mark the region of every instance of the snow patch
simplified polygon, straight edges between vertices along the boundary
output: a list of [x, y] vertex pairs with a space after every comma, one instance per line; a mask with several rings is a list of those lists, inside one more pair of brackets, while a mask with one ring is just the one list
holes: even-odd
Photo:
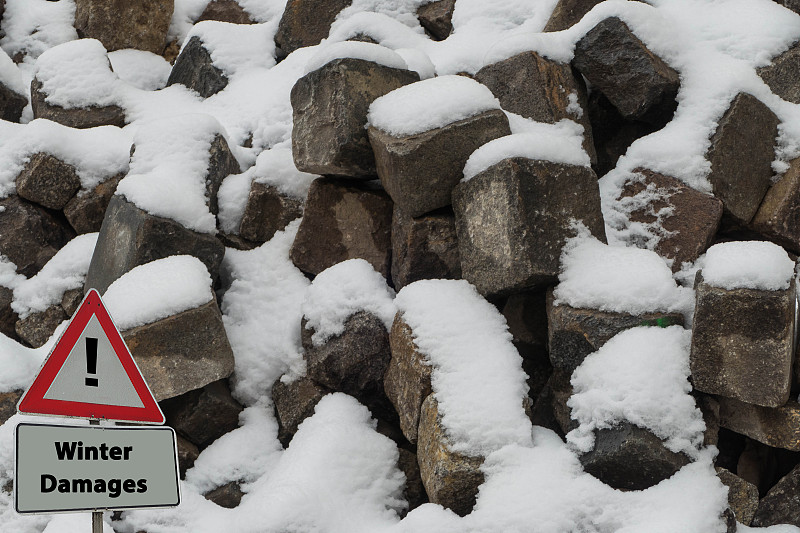
[[770, 242], [753, 241], [729, 242], [717, 244], [709, 248], [705, 255], [705, 263], [702, 269], [703, 281], [713, 286], [729, 290], [738, 289], [753, 289], [771, 291], [788, 289], [794, 273], [795, 265], [783, 248]]
[[305, 74], [315, 71], [333, 60], [347, 58], [359, 59], [372, 62], [387, 67], [406, 70], [408, 66], [404, 59], [398, 54], [388, 48], [372, 43], [356, 41], [343, 41], [320, 47], [307, 63], [305, 69]]

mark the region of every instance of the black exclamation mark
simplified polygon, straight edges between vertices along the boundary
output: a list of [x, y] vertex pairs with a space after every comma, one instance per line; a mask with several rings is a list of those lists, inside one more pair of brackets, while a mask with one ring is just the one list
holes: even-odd
[[[86, 337], [86, 348], [87, 370], [87, 374], [97, 374], [97, 351], [98, 339], [94, 338]], [[97, 378], [89, 377], [85, 377], [85, 386], [98, 387], [99, 383]]]

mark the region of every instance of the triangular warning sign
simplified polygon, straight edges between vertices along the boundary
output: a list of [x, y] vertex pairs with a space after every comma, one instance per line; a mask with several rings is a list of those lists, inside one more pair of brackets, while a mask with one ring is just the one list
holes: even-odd
[[43, 364], [33, 383], [18, 402], [19, 413], [65, 416], [147, 423], [163, 424], [165, 420], [162, 412], [96, 290], [90, 289], [62, 335]]

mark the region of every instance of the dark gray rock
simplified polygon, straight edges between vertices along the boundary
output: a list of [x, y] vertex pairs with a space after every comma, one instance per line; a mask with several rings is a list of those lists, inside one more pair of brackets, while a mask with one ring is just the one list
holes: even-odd
[[197, 447], [191, 442], [179, 435], [177, 435], [177, 443], [178, 459], [180, 478], [185, 479], [186, 471], [193, 466], [200, 453]]
[[322, 39], [328, 37], [331, 25], [340, 11], [349, 6], [353, 0], [288, 0], [275, 36], [275, 41], [278, 47], [287, 55], [299, 48], [319, 44]]
[[800, 466], [798, 466], [781, 479], [761, 500], [752, 521], [752, 527], [765, 527], [778, 524], [788, 524], [800, 527]]
[[[791, 103], [800, 103], [800, 42], [798, 42], [772, 60], [771, 64], [757, 70], [758, 74], [776, 95]], [[796, 4], [795, 10], [800, 14], [800, 1], [794, 0], [785, 0]]]
[[[0, 119], [11, 122], [19, 122], [23, 110], [28, 103], [28, 99], [26, 95], [18, 93], [3, 83], [0, 83]], [[2, 20], [2, 9], [0, 4], [0, 20]]]
[[789, 167], [780, 180], [770, 186], [751, 222], [750, 227], [771, 240], [795, 253], [800, 253], [800, 157], [790, 162]]
[[417, 10], [417, 17], [420, 23], [434, 39], [441, 41], [446, 39], [452, 32], [453, 28], [452, 21], [456, 0], [435, 0], [420, 6]]
[[214, 66], [211, 55], [199, 37], [193, 35], [182, 49], [173, 66], [167, 82], [168, 86], [178, 83], [197, 92], [201, 97], [206, 98], [224, 89], [228, 83], [228, 79], [220, 69]]
[[789, 289], [781, 291], [765, 291], [753, 289], [740, 289], [728, 290], [711, 286], [702, 280], [699, 272], [695, 284], [696, 302], [692, 333], [690, 364], [694, 388], [707, 393], [719, 395], [766, 407], [780, 407], [788, 401], [792, 379], [795, 293], [795, 283], [793, 278]]
[[82, 285], [81, 287], [74, 289], [70, 289], [64, 292], [61, 299], [61, 306], [68, 317], [72, 317], [82, 301], [84, 296], [84, 289]]
[[550, 18], [544, 28], [543, 32], [552, 32], [561, 31], [569, 28], [578, 22], [596, 5], [604, 0], [559, 0], [552, 12]]
[[213, 235], [195, 232], [170, 219], [154, 216], [140, 209], [120, 196], [115, 195], [110, 201], [84, 285], [88, 288], [96, 288], [102, 295], [112, 282], [134, 267], [159, 259], [174, 255], [193, 255], [202, 261], [209, 270], [213, 279], [217, 278], [221, 261], [224, 254], [224, 247]]
[[659, 438], [649, 431], [629, 423], [625, 422], [613, 428], [595, 430], [595, 446], [593, 450], [581, 456], [580, 460], [587, 472], [613, 488], [627, 490], [644, 490], [672, 476], [683, 466], [690, 462], [688, 457], [681, 453], [676, 453], [667, 449]]
[[708, 179], [712, 186], [714, 195], [723, 202], [725, 216], [738, 224], [746, 224], [751, 221], [770, 186], [773, 173], [771, 164], [775, 157], [774, 146], [778, 131], [779, 119], [769, 108], [753, 96], [745, 93], [739, 93], [733, 100], [730, 106], [718, 123], [717, 129], [711, 138], [711, 146], [707, 154], [711, 169]]
[[454, 214], [449, 208], [416, 218], [409, 217], [395, 205], [393, 213], [391, 236], [392, 248], [392, 279], [396, 290], [400, 290], [403, 286], [422, 279], [460, 279], [461, 269]]
[[238, 161], [235, 157], [224, 137], [220, 134], [216, 134], [209, 146], [209, 160], [207, 172], [205, 178], [207, 199], [210, 212], [214, 215], [217, 215], [219, 211], [218, 200], [218, 191], [224, 179], [231, 174], [237, 174], [241, 172], [241, 168]]
[[66, 108], [55, 104], [51, 104], [46, 101], [47, 95], [43, 90], [42, 83], [35, 77], [31, 83], [31, 102], [34, 118], [44, 118], [74, 128], [90, 128], [105, 125], [109, 125], [121, 127], [125, 126], [125, 113], [123, 109], [116, 105], [81, 107], [83, 108]]
[[12, 390], [14, 391], [0, 393], [0, 425], [4, 424], [12, 416], [17, 412], [16, 407], [24, 391], [20, 390]]
[[232, 396], [225, 380], [219, 380], [203, 387], [163, 401], [161, 406], [166, 418], [166, 423], [192, 442], [201, 450], [225, 434], [237, 428], [239, 424], [239, 414], [243, 408]]
[[502, 308], [502, 313], [507, 322], [509, 330], [513, 338], [513, 343], [523, 360], [522, 367], [528, 377], [529, 397], [533, 399], [537, 398], [545, 386], [552, 372], [552, 366], [549, 359], [548, 350], [548, 321], [546, 303], [546, 291], [540, 290], [513, 294], [508, 298]]
[[796, 451], [800, 451], [800, 405], [795, 401], [789, 401], [784, 405], [775, 408], [763, 407], [746, 403], [735, 399], [718, 396], [720, 426], [726, 428], [772, 447]]
[[75, 168], [50, 154], [40, 152], [32, 155], [16, 179], [16, 189], [19, 196], [25, 199], [51, 209], [62, 209], [78, 190], [81, 184]]
[[59, 324], [69, 318], [59, 304], [51, 307], [44, 311], [31, 314], [26, 317], [18, 320], [15, 326], [15, 330], [19, 338], [31, 347], [36, 348], [43, 346], [54, 333]]
[[728, 488], [728, 504], [735, 517], [736, 521], [749, 527], [752, 521], [759, 504], [759, 495], [757, 487], [725, 469], [717, 467], [716, 469], [717, 475], [722, 483]]
[[98, 184], [94, 189], [87, 191], [81, 191], [66, 203], [63, 210], [65, 216], [72, 227], [79, 234], [97, 232], [101, 229], [106, 210], [119, 182], [124, 177], [120, 174], [111, 177]]
[[161, 55], [166, 45], [166, 39], [174, 8], [174, 0], [76, 0], [75, 20], [74, 25], [80, 38], [95, 38], [102, 42], [108, 51], [131, 48], [147, 51]]
[[505, 294], [550, 285], [557, 280], [561, 253], [566, 239], [574, 235], [574, 220], [581, 221], [595, 237], [605, 242], [605, 232], [596, 175], [590, 168], [521, 158], [511, 158], [499, 162], [465, 182], [459, 183], [452, 192], [463, 278], [471, 282], [482, 295]]
[[331, 391], [306, 377], [302, 377], [288, 383], [279, 380], [274, 383], [272, 389], [272, 397], [279, 425], [278, 439], [285, 448], [288, 446], [300, 423], [314, 413], [315, 407], [323, 397]]
[[277, 231], [281, 231], [293, 220], [302, 216], [303, 212], [303, 200], [280, 192], [273, 186], [253, 181], [250, 190], [244, 213], [239, 228], [239, 236], [254, 242], [265, 242], [271, 239]]
[[203, 12], [196, 22], [211, 20], [231, 23], [236, 24], [252, 24], [256, 22], [251, 17], [235, 0], [213, 0], [207, 4]]
[[312, 182], [307, 196], [303, 218], [290, 251], [290, 258], [301, 271], [316, 275], [333, 265], [348, 259], [361, 258], [370, 263], [376, 271], [388, 279], [390, 271], [392, 203], [387, 194], [373, 183], [361, 184], [338, 179], [320, 178]]
[[157, 401], [172, 398], [230, 376], [234, 368], [234, 356], [228, 340], [216, 299], [202, 306], [179, 313], [161, 320], [122, 332], [123, 338]]
[[775, 0], [780, 4], [792, 11], [796, 13], [800, 14], [800, 0]]
[[297, 170], [315, 174], [347, 176], [372, 180], [376, 172], [374, 155], [365, 129], [369, 106], [376, 99], [395, 89], [420, 80], [416, 72], [388, 67], [361, 59], [347, 58], [334, 60], [299, 79], [292, 89], [290, 98], [293, 112], [292, 149]]
[[411, 511], [423, 504], [428, 503], [428, 499], [422, 479], [418, 462], [417, 456], [414, 452], [401, 448], [397, 451], [399, 452], [398, 467], [406, 476], [406, 482], [403, 493], [403, 497], [408, 503], [408, 508], [401, 513], [401, 518]]
[[4, 286], [0, 285], [0, 333], [12, 339], [18, 340], [15, 329], [15, 325], [19, 318], [16, 312], [12, 309], [11, 305], [13, 301], [13, 290]]
[[451, 204], [453, 189], [463, 176], [463, 168], [470, 155], [483, 144], [511, 133], [506, 115], [501, 110], [490, 110], [472, 117], [454, 122], [440, 128], [413, 135], [397, 137], [370, 126], [368, 132], [377, 167], [377, 172], [384, 187], [393, 200], [408, 216], [416, 217]]
[[240, 482], [233, 481], [216, 488], [209, 492], [204, 494], [204, 497], [208, 500], [222, 507], [231, 509], [238, 506], [244, 494], [241, 489]]
[[610, 17], [600, 22], [576, 44], [573, 64], [589, 82], [606, 96], [625, 118], [657, 122], [665, 114], [671, 115], [677, 105], [675, 99], [680, 83], [679, 74], [650, 51], [633, 33], [623, 21], [616, 17]]
[[34, 276], [57, 251], [76, 235], [64, 219], [56, 213], [24, 200], [16, 195], [0, 200], [0, 250], [17, 268], [17, 272], [27, 277]]

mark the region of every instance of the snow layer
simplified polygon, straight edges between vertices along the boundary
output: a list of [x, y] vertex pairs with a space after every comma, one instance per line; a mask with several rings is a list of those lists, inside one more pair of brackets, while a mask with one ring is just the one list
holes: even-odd
[[66, 291], [82, 287], [87, 273], [97, 239], [99, 233], [91, 233], [78, 236], [70, 241], [53, 256], [36, 275], [19, 283], [14, 289], [14, 299], [12, 303], [12, 308], [22, 319], [33, 313], [42, 312], [54, 305], [60, 304], [63, 295]]
[[571, 380], [574, 392], [567, 405], [573, 410], [571, 416], [581, 424], [567, 435], [567, 440], [583, 452], [591, 451], [594, 443], [594, 430], [613, 427], [617, 423], [625, 421], [650, 430], [664, 441], [670, 450], [696, 457], [703, 440], [705, 424], [691, 394], [689, 359], [691, 332], [679, 326], [672, 326], [667, 328], [639, 327], [622, 332], [611, 339], [596, 352], [590, 354], [574, 372]]
[[455, 451], [473, 456], [484, 456], [508, 444], [526, 445], [530, 443], [531, 424], [523, 409], [523, 399], [527, 393], [526, 376], [521, 367], [522, 360], [514, 346], [504, 318], [497, 309], [480, 296], [472, 285], [462, 280], [423, 280], [408, 285], [399, 292], [395, 301], [404, 321], [410, 326], [414, 336], [414, 343], [432, 366], [432, 387], [439, 405], [443, 425]]
[[305, 72], [309, 73], [318, 69], [335, 59], [348, 58], [360, 59], [388, 67], [405, 70], [409, 67], [406, 62], [400, 55], [388, 48], [372, 43], [356, 41], [342, 41], [320, 49], [307, 63]]
[[454, 122], [472, 117], [486, 111], [500, 108], [499, 102], [487, 87], [469, 78], [463, 76], [449, 75], [424, 80], [401, 87], [377, 99], [369, 106], [368, 123], [385, 132], [395, 136], [407, 136], [442, 127]]
[[103, 297], [104, 302], [117, 327], [122, 331], [148, 324], [184, 311], [196, 308], [213, 300], [214, 295], [211, 289], [211, 278], [204, 264], [196, 257], [183, 255], [164, 258], [134, 268], [119, 278], [110, 285]]
[[187, 36], [185, 42], [196, 36], [202, 41], [205, 49], [209, 51], [213, 65], [218, 68], [229, 78], [254, 68], [270, 68], [276, 64], [274, 35], [277, 28], [277, 20], [269, 24], [242, 25], [216, 21], [205, 21], [195, 24]]
[[6, 87], [14, 92], [27, 98], [29, 91], [25, 85], [20, 71], [9, 56], [0, 48], [0, 82]]
[[122, 49], [108, 53], [108, 58], [115, 72], [119, 79], [143, 91], [155, 91], [165, 87], [171, 71], [171, 65], [162, 57], [150, 52], [132, 49]]
[[562, 253], [559, 282], [554, 291], [556, 301], [573, 307], [625, 313], [636, 315], [654, 312], [688, 312], [693, 302], [692, 291], [678, 286], [673, 279], [671, 271], [656, 253], [648, 250], [606, 245], [586, 232], [569, 240]]
[[386, 284], [385, 278], [379, 273], [364, 259], [351, 259], [337, 264], [321, 272], [314, 280], [308, 290], [302, 308], [307, 328], [313, 330], [312, 341], [315, 346], [323, 345], [327, 340], [344, 332], [346, 320], [351, 316], [362, 311], [375, 315], [383, 322], [388, 331], [391, 327], [396, 311], [393, 300], [396, 293]]
[[73, 26], [75, 11], [74, 2], [54, 2], [46, 0], [6, 0], [3, 21], [3, 29], [5, 34], [0, 41], [0, 46], [12, 57], [18, 54], [23, 53], [32, 58], [37, 58], [45, 51], [60, 44], [77, 39], [77, 34]]
[[705, 261], [702, 271], [703, 280], [713, 286], [730, 290], [736, 289], [785, 290], [789, 288], [791, 279], [794, 275], [795, 263], [783, 248], [770, 242], [754, 241], [730, 242], [717, 244], [708, 249], [705, 255]]

